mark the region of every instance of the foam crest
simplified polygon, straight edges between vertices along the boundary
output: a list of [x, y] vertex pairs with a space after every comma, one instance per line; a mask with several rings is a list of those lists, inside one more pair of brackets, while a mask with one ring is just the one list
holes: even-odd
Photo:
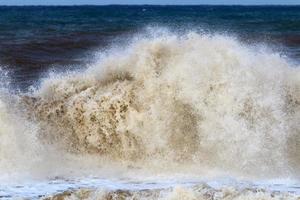
[[278, 54], [264, 48], [246, 46], [233, 38], [221, 35], [204, 35], [191, 32], [184, 35], [165, 33], [155, 37], [140, 37], [124, 50], [107, 54], [104, 59], [90, 67], [85, 72], [52, 76], [44, 80], [40, 88], [31, 95], [23, 98], [27, 108], [29, 118], [39, 126], [41, 140], [73, 153], [86, 153], [105, 157], [111, 160], [146, 169], [155, 168], [161, 171], [186, 170], [192, 173], [207, 170], [219, 170], [244, 176], [292, 176], [299, 175], [300, 161], [299, 147], [300, 143], [300, 69], [292, 65]]

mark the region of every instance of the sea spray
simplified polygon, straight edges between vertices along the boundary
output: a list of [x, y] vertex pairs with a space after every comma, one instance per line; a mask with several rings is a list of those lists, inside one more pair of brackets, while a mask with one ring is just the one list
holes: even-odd
[[299, 133], [300, 105], [300, 72], [298, 67], [291, 64], [278, 54], [264, 48], [247, 46], [228, 36], [198, 34], [193, 32], [181, 35], [160, 32], [160, 36], [140, 38], [134, 40], [124, 51], [112, 52], [83, 72], [52, 76], [44, 80], [39, 88], [32, 94], [23, 95], [22, 99], [27, 111], [28, 118], [40, 128], [39, 139], [45, 143], [50, 143], [60, 150], [80, 155], [94, 155], [104, 158], [108, 162], [112, 161], [119, 162], [134, 169], [155, 170], [160, 173], [175, 172], [184, 172], [199, 176], [203, 176], [211, 171], [219, 171], [243, 177], [283, 177], [299, 175], [300, 156], [299, 151], [300, 137]]

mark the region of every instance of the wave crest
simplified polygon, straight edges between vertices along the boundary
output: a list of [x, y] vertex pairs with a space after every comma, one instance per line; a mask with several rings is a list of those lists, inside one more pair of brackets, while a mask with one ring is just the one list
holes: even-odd
[[36, 121], [42, 128], [42, 138], [73, 152], [85, 152], [106, 156], [114, 160], [142, 165], [171, 168], [172, 165], [194, 165], [198, 168], [220, 169], [236, 173], [263, 176], [295, 174], [299, 173], [300, 157], [299, 153], [300, 79], [300, 71], [277, 54], [263, 48], [245, 46], [233, 38], [220, 35], [205, 35], [190, 33], [182, 36], [166, 33], [157, 37], [149, 38], [138, 38], [125, 51], [109, 54], [100, 62], [92, 66], [84, 72], [47, 78], [32, 96], [23, 98], [26, 104], [30, 118]]

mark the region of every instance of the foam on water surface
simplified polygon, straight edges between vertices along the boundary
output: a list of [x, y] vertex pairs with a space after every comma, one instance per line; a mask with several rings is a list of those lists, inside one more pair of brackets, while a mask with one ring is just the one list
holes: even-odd
[[191, 188], [199, 186], [204, 187], [207, 189], [212, 189], [216, 191], [221, 191], [226, 189], [240, 191], [247, 190], [255, 192], [259, 191], [267, 193], [282, 194], [289, 195], [295, 199], [300, 196], [300, 184], [294, 181], [288, 180], [270, 180], [266, 182], [259, 182], [255, 183], [248, 181], [238, 181], [234, 179], [226, 178], [211, 180], [195, 181], [197, 180], [165, 180], [159, 181], [155, 180], [151, 181], [150, 180], [141, 182], [137, 181], [121, 180], [112, 180], [95, 178], [91, 178], [69, 179], [71, 180], [56, 179], [45, 181], [35, 181], [21, 182], [17, 184], [0, 184], [0, 199], [14, 199], [18, 198], [31, 199], [38, 199], [48, 197], [66, 192], [67, 191], [71, 193], [80, 190], [94, 191], [98, 190], [107, 191], [129, 191], [133, 192], [144, 191], [146, 190], [154, 193], [159, 190], [162, 194], [167, 193], [177, 188], [191, 189]]
[[[162, 198], [176, 199], [173, 195], [188, 195], [187, 199], [198, 199], [209, 192], [215, 195], [224, 195], [222, 187], [233, 187], [234, 191], [228, 192], [232, 196], [237, 193], [240, 199], [258, 194], [251, 189], [246, 191], [239, 188], [257, 188], [264, 187], [271, 191], [262, 192], [269, 197], [288, 193], [299, 195], [300, 156], [299, 152], [300, 142], [300, 75], [299, 66], [291, 63], [278, 53], [261, 46], [244, 45], [235, 38], [224, 35], [214, 34], [209, 35], [192, 32], [180, 35], [159, 29], [135, 36], [128, 46], [101, 53], [101, 58], [83, 71], [60, 74], [54, 72], [40, 82], [39, 86], [26, 93], [9, 91], [7, 86], [1, 84], [0, 97], [0, 149], [1, 191], [2, 196], [12, 198], [22, 195], [32, 197], [73, 189], [86, 188], [97, 190], [103, 188], [109, 190], [100, 194], [105, 196], [115, 194], [114, 190], [129, 190], [123, 195], [144, 197], [143, 189], [150, 190], [150, 196], [157, 199]], [[274, 182], [274, 180], [296, 180], [294, 185], [284, 181]], [[123, 178], [137, 181], [137, 184], [119, 180]], [[161, 177], [175, 182], [159, 182]], [[152, 184], [148, 184], [149, 177], [156, 177]], [[216, 179], [216, 177], [235, 177], [231, 179]], [[178, 184], [183, 185], [184, 189], [176, 189]], [[8, 76], [4, 75], [0, 77], [6, 82]], [[92, 176], [104, 179], [82, 178]], [[97, 195], [92, 191], [88, 191], [88, 195]], [[202, 181], [210, 186], [200, 186]], [[270, 180], [262, 183], [258, 180]], [[249, 182], [236, 180], [250, 180]]]

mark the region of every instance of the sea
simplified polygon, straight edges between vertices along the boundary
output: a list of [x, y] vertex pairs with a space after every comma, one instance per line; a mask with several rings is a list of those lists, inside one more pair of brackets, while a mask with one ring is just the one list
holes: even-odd
[[0, 6], [0, 199], [51, 199], [148, 200], [243, 200], [300, 199], [300, 6], [193, 6], [109, 5], [105, 6]]

